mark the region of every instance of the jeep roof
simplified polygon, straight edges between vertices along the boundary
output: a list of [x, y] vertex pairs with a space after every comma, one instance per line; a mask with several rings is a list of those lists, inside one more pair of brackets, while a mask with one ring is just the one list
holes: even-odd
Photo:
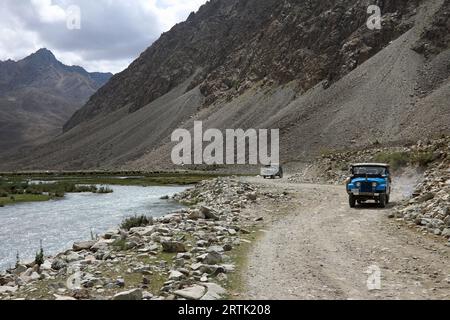
[[353, 167], [361, 167], [365, 166], [378, 167], [390, 167], [390, 165], [389, 164], [381, 163], [358, 163], [350, 165]]

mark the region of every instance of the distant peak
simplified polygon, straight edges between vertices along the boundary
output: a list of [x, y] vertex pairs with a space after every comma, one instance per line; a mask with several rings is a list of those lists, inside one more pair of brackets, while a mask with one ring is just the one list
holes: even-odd
[[27, 60], [38, 60], [39, 62], [46, 63], [44, 62], [51, 63], [56, 62], [58, 61], [54, 55], [51, 51], [45, 48], [42, 48], [37, 51], [26, 58], [24, 59]]

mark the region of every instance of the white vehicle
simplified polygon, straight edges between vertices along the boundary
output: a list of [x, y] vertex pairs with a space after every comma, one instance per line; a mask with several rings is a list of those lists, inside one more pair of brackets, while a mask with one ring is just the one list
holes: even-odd
[[274, 179], [278, 176], [281, 180], [283, 177], [283, 170], [281, 166], [277, 165], [268, 165], [262, 168], [261, 169], [261, 173], [260, 175], [265, 179], [269, 178]]

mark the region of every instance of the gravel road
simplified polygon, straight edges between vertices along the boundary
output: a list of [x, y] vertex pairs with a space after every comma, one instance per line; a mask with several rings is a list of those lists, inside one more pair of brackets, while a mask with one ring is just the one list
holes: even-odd
[[[350, 209], [344, 187], [338, 186], [303, 184], [291, 184], [283, 180], [263, 180], [255, 178], [245, 179], [258, 185], [264, 190], [282, 189], [290, 193], [292, 200], [285, 203], [268, 202], [259, 204], [258, 210], [265, 218], [266, 226], [259, 241], [253, 247], [248, 258], [248, 270], [243, 271], [244, 293], [240, 298], [249, 299], [450, 299], [450, 265], [449, 254], [450, 250], [441, 239], [423, 235], [417, 231], [386, 217], [400, 196], [394, 197], [394, 202], [386, 209], [381, 209], [369, 204], [362, 208]], [[378, 270], [380, 274], [380, 287], [377, 281]], [[369, 279], [371, 286], [366, 285]]]

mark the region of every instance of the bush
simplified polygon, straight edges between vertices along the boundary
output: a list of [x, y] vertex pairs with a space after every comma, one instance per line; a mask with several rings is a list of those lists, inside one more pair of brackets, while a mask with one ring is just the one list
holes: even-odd
[[396, 152], [392, 153], [380, 153], [375, 156], [375, 161], [389, 164], [393, 170], [396, 170], [403, 167], [407, 166], [410, 161], [410, 154], [406, 152]]
[[152, 222], [152, 220], [148, 218], [148, 217], [144, 215], [139, 215], [141, 216], [136, 216], [125, 218], [121, 224], [121, 228], [125, 230], [129, 230], [133, 228], [140, 227], [149, 226]]
[[42, 241], [40, 245], [40, 249], [36, 254], [35, 259], [35, 263], [39, 266], [41, 266], [44, 262], [44, 252], [42, 246]]
[[96, 192], [100, 194], [114, 193], [113, 192], [113, 190], [111, 188], [107, 187], [100, 187]]
[[417, 164], [422, 167], [426, 167], [431, 163], [433, 162], [434, 158], [433, 153], [431, 152], [420, 152], [416, 154], [415, 154], [412, 161], [413, 161], [413, 163]]

